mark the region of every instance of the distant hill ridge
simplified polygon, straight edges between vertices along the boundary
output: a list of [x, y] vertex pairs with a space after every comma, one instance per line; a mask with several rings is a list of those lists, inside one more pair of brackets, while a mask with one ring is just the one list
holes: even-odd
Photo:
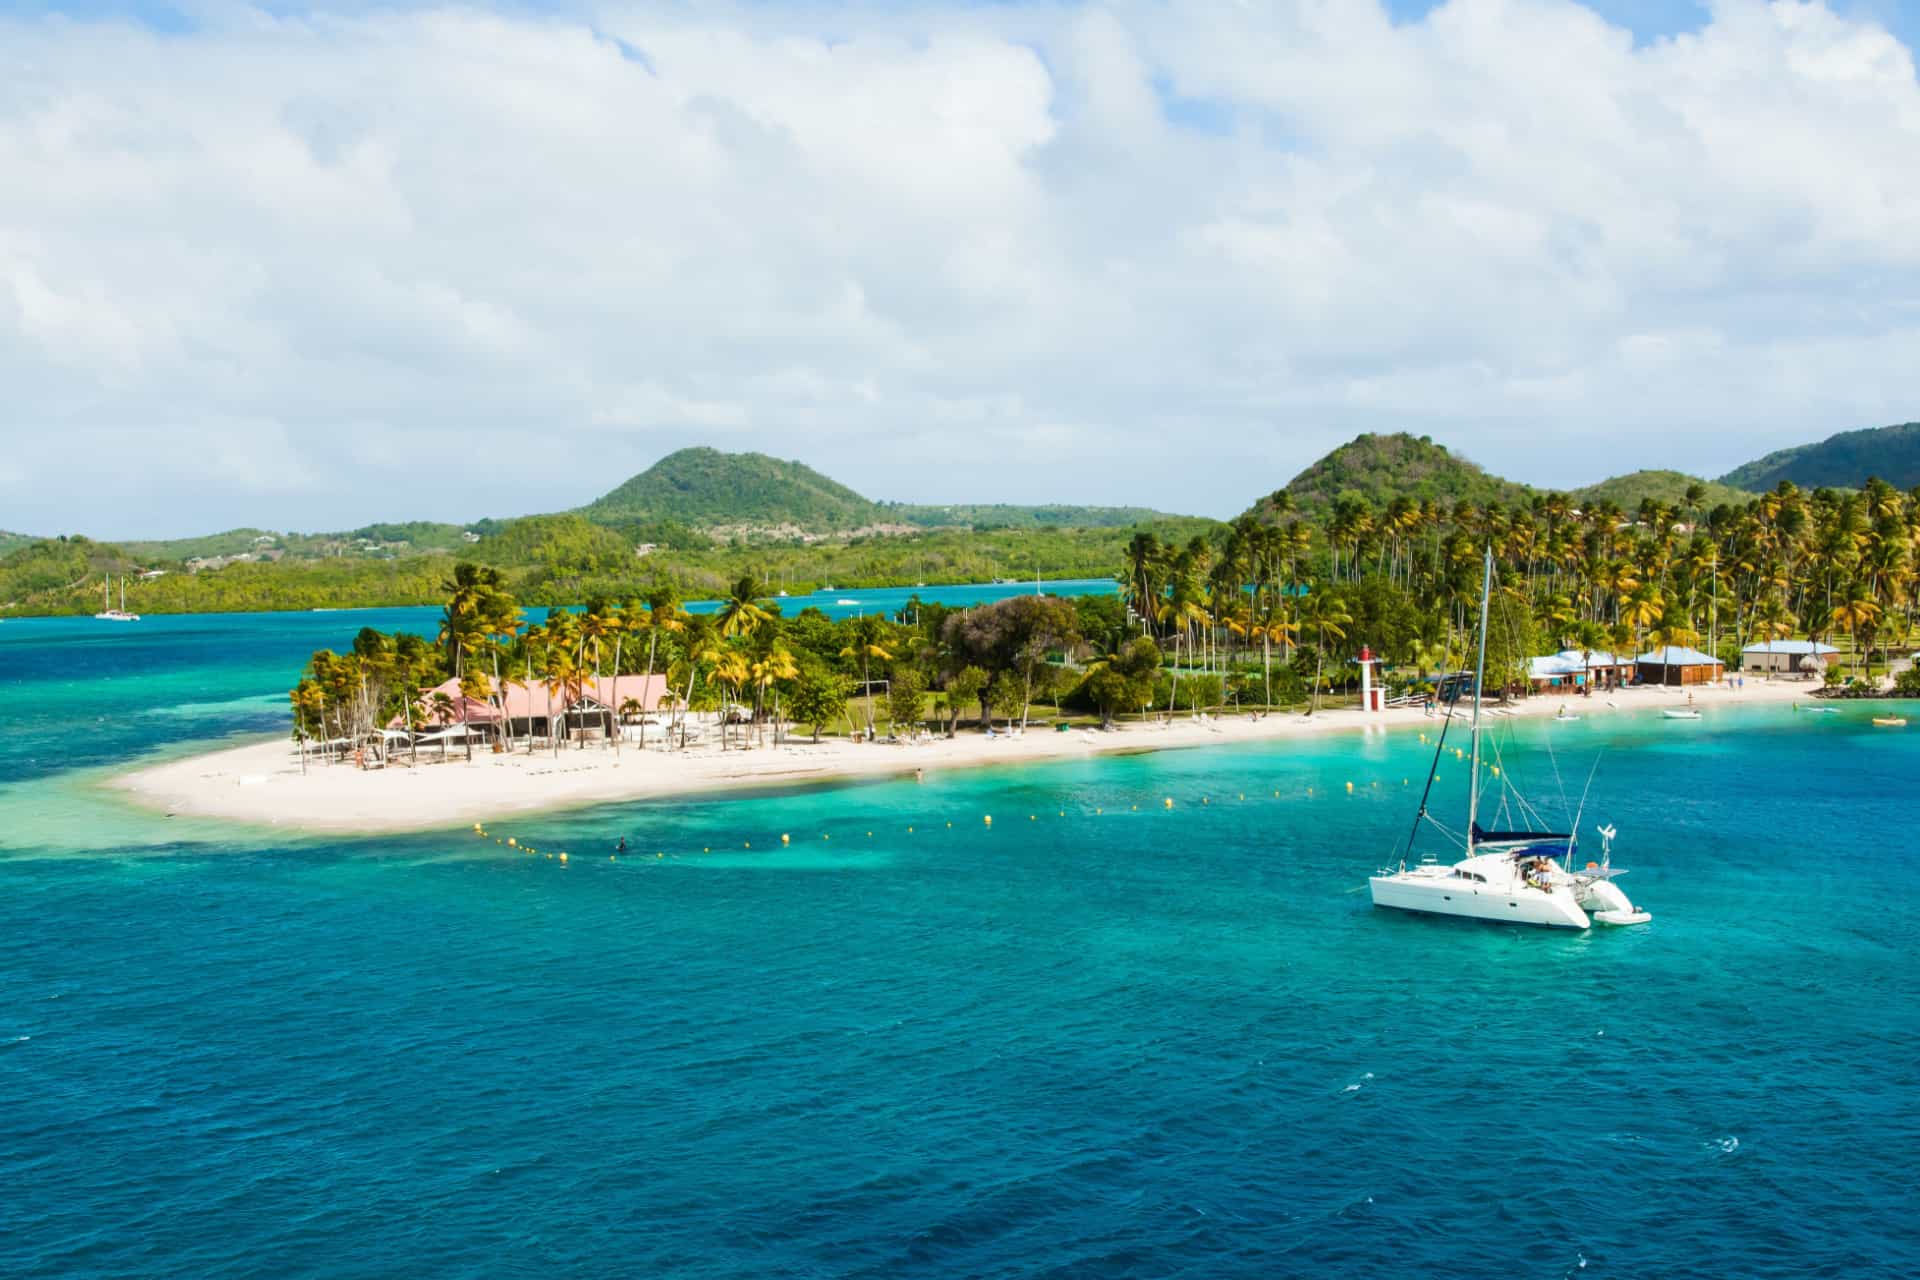
[[1920, 421], [1839, 433], [1819, 442], [1776, 451], [1731, 471], [1720, 482], [1753, 493], [1768, 492], [1785, 479], [1802, 488], [1837, 487], [1860, 488], [1869, 477], [1877, 477], [1903, 490], [1920, 485]]
[[597, 522], [671, 520], [694, 527], [791, 525], [814, 531], [844, 530], [878, 522], [884, 517], [879, 505], [800, 462], [777, 459], [761, 453], [727, 453], [707, 446], [678, 450], [581, 509], [579, 513]]
[[[1367, 433], [1335, 449], [1296, 475], [1281, 491], [1257, 502], [1249, 512], [1259, 518], [1272, 519], [1279, 494], [1284, 494], [1301, 518], [1323, 518], [1342, 497], [1358, 498], [1378, 512], [1396, 499], [1456, 503], [1522, 505], [1548, 493], [1561, 493], [1580, 503], [1609, 502], [1629, 512], [1650, 498], [1680, 510], [1694, 505], [1703, 510], [1748, 502], [1754, 495], [1729, 485], [1671, 470], [1647, 469], [1613, 477], [1594, 484], [1564, 489], [1541, 488], [1502, 478], [1424, 436]], [[1686, 494], [1698, 486], [1698, 500], [1690, 504]]]

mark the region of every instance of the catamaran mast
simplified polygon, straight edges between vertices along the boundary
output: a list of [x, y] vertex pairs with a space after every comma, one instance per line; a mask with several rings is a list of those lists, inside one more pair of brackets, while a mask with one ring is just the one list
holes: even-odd
[[1473, 710], [1471, 726], [1471, 754], [1469, 808], [1466, 838], [1466, 852], [1468, 857], [1473, 856], [1480, 784], [1481, 698], [1485, 667], [1485, 658], [1492, 565], [1490, 546], [1484, 553], [1483, 588], [1480, 622], [1479, 645], [1476, 662]]

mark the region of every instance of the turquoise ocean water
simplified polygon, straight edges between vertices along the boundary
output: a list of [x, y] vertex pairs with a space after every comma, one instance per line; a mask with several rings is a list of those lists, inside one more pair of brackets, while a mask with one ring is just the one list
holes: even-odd
[[[1919, 731], [1874, 730], [1862, 708], [1831, 716], [1714, 708], [1700, 725], [1633, 717], [1502, 728], [1506, 766], [1555, 804], [1601, 762], [1588, 815], [1617, 823], [1630, 893], [1656, 914], [1646, 928], [1576, 935], [1411, 919], [1369, 909], [1362, 883], [1404, 834], [1426, 750], [1412, 733], [1118, 758], [732, 799], [611, 805], [500, 828], [570, 861], [514, 853], [463, 831], [371, 839], [273, 837], [133, 812], [97, 786], [113, 761], [279, 727], [284, 690], [307, 652], [366, 625], [428, 624], [422, 611], [0, 624], [0, 1273], [39, 1276], [1905, 1276], [1920, 1270], [1912, 1158], [1920, 1132], [1920, 1001], [1913, 996]], [[1439, 805], [1457, 804], [1465, 769], [1442, 770]]]

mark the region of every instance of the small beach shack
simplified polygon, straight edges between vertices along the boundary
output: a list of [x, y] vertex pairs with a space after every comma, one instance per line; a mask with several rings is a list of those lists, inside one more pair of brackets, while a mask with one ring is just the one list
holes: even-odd
[[1743, 669], [1764, 672], [1794, 674], [1811, 673], [1823, 668], [1831, 657], [1839, 652], [1836, 647], [1812, 640], [1774, 639], [1747, 645], [1742, 650], [1741, 660]]
[[1636, 673], [1642, 683], [1675, 686], [1710, 684], [1720, 679], [1724, 672], [1724, 664], [1719, 660], [1696, 649], [1684, 646], [1667, 646], [1639, 655], [1635, 660]]
[[1528, 669], [1528, 681], [1534, 693], [1567, 692], [1582, 692], [1595, 687], [1606, 689], [1616, 688], [1632, 679], [1636, 665], [1630, 660], [1605, 651], [1568, 649], [1556, 654], [1530, 658]]

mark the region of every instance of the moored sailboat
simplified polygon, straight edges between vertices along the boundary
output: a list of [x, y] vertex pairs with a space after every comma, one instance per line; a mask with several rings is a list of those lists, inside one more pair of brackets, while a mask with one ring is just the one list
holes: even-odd
[[[1481, 687], [1484, 681], [1487, 618], [1492, 572], [1491, 552], [1485, 556], [1479, 644], [1471, 725], [1471, 758], [1463, 859], [1447, 866], [1431, 858], [1409, 868], [1404, 856], [1396, 868], [1383, 868], [1368, 880], [1373, 905], [1415, 912], [1552, 927], [1583, 929], [1594, 923], [1620, 925], [1646, 923], [1652, 916], [1636, 906], [1612, 880], [1625, 872], [1611, 867], [1612, 826], [1602, 826], [1602, 859], [1574, 871], [1577, 839], [1573, 832], [1485, 829], [1481, 824]], [[1436, 825], [1427, 806], [1448, 726], [1444, 724], [1407, 847], [1409, 854], [1423, 824]]]
[[103, 610], [93, 615], [96, 620], [119, 622], [140, 621], [140, 615], [128, 612], [125, 607], [125, 581], [123, 575], [120, 585], [120, 604], [118, 608], [113, 607], [111, 594], [112, 584], [111, 576], [103, 580]]

